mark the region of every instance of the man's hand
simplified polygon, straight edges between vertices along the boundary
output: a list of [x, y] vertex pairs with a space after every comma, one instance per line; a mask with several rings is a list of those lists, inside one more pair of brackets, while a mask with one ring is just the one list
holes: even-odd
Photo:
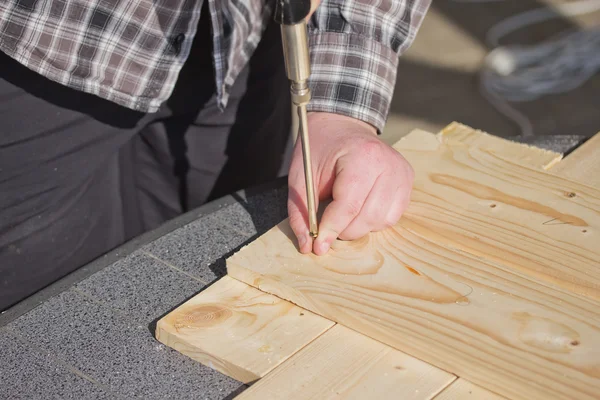
[[289, 173], [289, 192], [288, 209], [290, 225], [298, 239], [301, 253], [313, 252], [318, 255], [326, 254], [335, 239], [350, 240], [359, 238], [373, 231], [381, 230], [396, 223], [408, 205], [414, 177], [414, 171], [408, 162], [395, 150], [383, 142], [377, 137], [375, 128], [359, 120], [335, 114], [323, 113], [309, 113], [308, 118], [308, 125], [315, 189], [319, 200], [332, 199], [319, 222], [319, 236], [313, 241], [309, 234], [305, 182], [300, 138], [296, 143]]

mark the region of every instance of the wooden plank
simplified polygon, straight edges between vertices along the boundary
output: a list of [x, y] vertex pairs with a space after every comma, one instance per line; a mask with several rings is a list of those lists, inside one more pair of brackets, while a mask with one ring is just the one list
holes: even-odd
[[[543, 222], [553, 213], [573, 224], [562, 226], [571, 229], [582, 219], [593, 236], [598, 227], [597, 198], [587, 188], [530, 168], [512, 165], [482, 150], [441, 144], [435, 136], [413, 137], [406, 142], [418, 147], [405, 146], [404, 155], [414, 158], [418, 151], [426, 162], [417, 168], [417, 200], [397, 226], [352, 242], [336, 242], [327, 256], [301, 255], [297, 250], [293, 233], [285, 221], [231, 257], [227, 262], [230, 275], [262, 290], [288, 300], [479, 385], [511, 398], [593, 398], [600, 390], [600, 320], [598, 302], [569, 292], [570, 284], [554, 285], [537, 281], [529, 269], [515, 263], [509, 252], [488, 247], [477, 252], [472, 249], [475, 244], [514, 236], [519, 240], [524, 230], [530, 233], [522, 250], [520, 263], [527, 267], [531, 257], [537, 257], [571, 279], [585, 262], [595, 263], [597, 251], [592, 241], [546, 231]], [[451, 177], [467, 174], [480, 190], [473, 193], [450, 188], [439, 191], [431, 175], [447, 174], [446, 183], [452, 183]], [[447, 228], [456, 220], [458, 226], [472, 225], [474, 230], [469, 235], [452, 232]], [[544, 252], [568, 262], [562, 267], [545, 256]], [[425, 208], [422, 221], [416, 218], [415, 205]], [[503, 197], [489, 198], [498, 188], [504, 190]], [[565, 197], [563, 191], [575, 189], [576, 198]], [[482, 216], [476, 225], [470, 218], [470, 213]], [[499, 255], [492, 261], [484, 257], [491, 252]], [[439, 226], [428, 226], [432, 217]], [[534, 199], [540, 208], [530, 207]], [[576, 225], [578, 235], [584, 236]]]
[[283, 364], [238, 396], [238, 400], [280, 400], [373, 399], [430, 399], [456, 378], [452, 375], [385, 345], [340, 325], [336, 325]]
[[540, 169], [547, 170], [560, 163], [562, 159], [563, 154], [520, 143], [501, 138], [480, 130], [474, 129], [466, 125], [457, 122], [453, 122], [447, 126], [437, 134], [441, 141], [450, 145], [458, 143], [490, 153], [521, 165], [525, 165]]
[[546, 150], [533, 146], [518, 143], [505, 139], [497, 137], [454, 121], [437, 134], [445, 143], [451, 144], [462, 143], [469, 146], [479, 147], [495, 154], [500, 157], [514, 161], [519, 164], [547, 170], [556, 175], [600, 189], [600, 132], [591, 138], [570, 154], [563, 158], [562, 154]]
[[592, 398], [600, 389], [600, 323], [598, 303], [541, 285], [513, 271], [461, 252], [454, 252], [401, 228], [391, 229], [352, 243], [336, 243], [333, 253], [319, 258], [309, 255], [298, 257], [291, 229], [283, 223], [229, 260], [229, 274], [264, 291], [286, 299], [436, 366], [510, 398]]
[[562, 161], [556, 165], [551, 170], [552, 173], [567, 178], [572, 179], [593, 187], [600, 188], [600, 132], [588, 140]]
[[466, 380], [461, 378], [456, 380], [433, 399], [438, 400], [461, 400], [465, 399], [470, 400], [501, 400], [504, 398], [478, 386], [477, 386]]
[[[485, 133], [454, 121], [437, 134], [446, 144], [455, 144], [459, 142], [469, 146], [479, 147], [491, 152], [502, 158], [513, 160], [522, 165], [527, 165], [533, 168], [546, 170], [557, 166], [562, 158], [562, 154], [527, 145], [523, 145]], [[502, 397], [470, 382], [460, 377], [452, 383], [436, 396], [434, 400], [456, 400], [461, 399], [484, 400], [500, 400]]]
[[446, 145], [431, 134], [415, 132], [393, 146], [413, 165], [416, 175], [411, 204], [400, 222], [402, 226], [432, 239], [437, 243], [509, 266], [544, 282], [566, 288], [578, 294], [600, 300], [600, 190], [529, 167], [510, 162], [481, 148], [460, 144]]
[[[540, 169], [548, 170], [559, 175], [584, 182], [581, 175], [593, 170], [593, 163], [584, 169], [575, 167], [580, 161], [574, 162], [578, 157], [585, 158], [591, 153], [586, 150], [580, 153], [579, 149], [563, 159], [561, 154], [526, 145], [520, 145], [505, 139], [499, 138], [459, 123], [454, 122], [437, 134], [448, 144], [460, 142], [466, 145], [480, 147], [493, 152], [501, 158], [514, 160], [521, 164]], [[456, 380], [435, 397], [435, 400], [454, 400], [462, 399], [485, 400], [500, 400], [502, 397], [485, 389], [475, 385], [465, 379], [461, 378]], [[573, 173], [571, 176], [562, 175], [560, 171], [565, 169], [563, 165], [572, 166], [574, 168], [565, 168]], [[595, 164], [598, 171], [592, 172], [592, 179], [600, 174], [600, 161]], [[600, 138], [600, 134], [595, 137]], [[600, 143], [600, 139], [595, 139]], [[597, 186], [600, 186], [600, 181]]]
[[[520, 164], [536, 168], [548, 169], [553, 174], [581, 183], [586, 186], [591, 186], [595, 189], [600, 189], [600, 132], [560, 162], [551, 159], [551, 153], [557, 156], [560, 154], [546, 151], [535, 147], [522, 145], [489, 135], [458, 123], [453, 123], [437, 134], [445, 142], [455, 144], [460, 143], [472, 147], [486, 149], [503, 159], [514, 159]], [[591, 233], [589, 229], [583, 228], [581, 233]], [[572, 195], [577, 193], [566, 191], [566, 195]], [[552, 221], [547, 225], [553, 225], [556, 221]], [[597, 211], [597, 205], [591, 206]], [[598, 270], [593, 266], [590, 270]], [[521, 146], [521, 151], [517, 148]]]
[[180, 306], [159, 321], [156, 328], [156, 338], [164, 344], [226, 375], [245, 383], [250, 383], [262, 377], [335, 324], [334, 323], [309, 311], [304, 310], [288, 302], [263, 292], [226, 276]]
[[[557, 175], [579, 181], [595, 187], [600, 188], [600, 132], [564, 159], [560, 153], [549, 151], [532, 146], [524, 145], [494, 136], [459, 123], [455, 122], [442, 129], [438, 134], [444, 142], [450, 144], [460, 142], [469, 146], [479, 147], [491, 152], [505, 159], [511, 159], [523, 165], [528, 165], [534, 168], [548, 170]], [[438, 400], [469, 399], [488, 399], [493, 400], [503, 398], [462, 378], [455, 381], [434, 398]]]

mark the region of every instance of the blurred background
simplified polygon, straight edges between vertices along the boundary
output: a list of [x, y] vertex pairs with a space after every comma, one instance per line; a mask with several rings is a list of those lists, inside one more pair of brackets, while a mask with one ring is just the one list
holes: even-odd
[[[436, 132], [454, 120], [501, 137], [564, 135], [591, 136], [600, 131], [600, 42], [600, 1], [534, 0], [434, 0], [412, 47], [400, 59], [395, 93], [384, 138], [388, 142], [392, 143], [415, 128]], [[494, 82], [507, 91], [502, 93], [519, 95], [518, 101], [499, 101], [481, 88], [483, 67], [492, 58], [486, 58], [490, 52], [500, 46], [522, 46], [523, 53], [518, 57], [540, 57], [516, 78], [509, 75], [506, 81], [498, 80], [499, 74], [488, 72], [489, 82]], [[553, 85], [559, 93], [548, 93], [523, 101], [520, 90], [539, 92]], [[495, 65], [508, 65], [508, 71], [515, 55], [496, 54]], [[557, 35], [573, 34], [560, 45], [556, 44]]]

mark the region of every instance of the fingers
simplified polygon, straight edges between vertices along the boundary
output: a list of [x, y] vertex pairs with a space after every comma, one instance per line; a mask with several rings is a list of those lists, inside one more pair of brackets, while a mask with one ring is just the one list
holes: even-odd
[[399, 186], [399, 182], [386, 174], [383, 174], [378, 177], [365, 202], [359, 215], [348, 225], [344, 231], [340, 233], [339, 238], [343, 240], [354, 240], [364, 236], [373, 231], [379, 231], [388, 227], [392, 223], [388, 219], [388, 215], [393, 217], [396, 213], [396, 197]]
[[370, 233], [382, 230], [396, 224], [408, 206], [414, 177], [414, 172], [408, 164], [403, 163], [397, 168], [383, 171], [374, 178], [365, 173], [367, 168], [362, 169], [361, 179], [355, 181], [352, 176], [353, 171], [339, 174], [334, 185], [334, 200], [326, 209], [321, 222], [319, 236], [314, 243], [314, 252], [318, 255], [322, 255], [328, 252], [331, 245], [337, 238], [344, 240], [354, 240], [362, 237]]
[[310, 115], [309, 124], [313, 133], [311, 139], [314, 151], [312, 157], [315, 167], [315, 189], [319, 199], [332, 199], [319, 221], [319, 235], [315, 240], [310, 236], [308, 218], [303, 162], [301, 148], [297, 141], [288, 176], [289, 191], [288, 200], [288, 213], [290, 225], [297, 239], [299, 251], [304, 254], [313, 252], [317, 255], [326, 255], [335, 239], [350, 240], [359, 238], [373, 231], [381, 230], [397, 222], [408, 205], [414, 174], [410, 164], [396, 151], [379, 141], [373, 139], [372, 135], [377, 132], [364, 123], [337, 115]]
[[333, 200], [327, 207], [324, 212], [319, 227], [319, 234], [314, 243], [314, 250], [315, 254], [320, 255], [326, 254], [334, 241], [339, 237], [340, 233], [345, 231], [355, 218], [360, 214], [374, 181], [376, 180], [376, 176], [371, 176], [367, 175], [362, 177], [357, 176], [357, 171], [350, 169], [343, 170], [337, 175], [332, 194]]
[[394, 203], [389, 209], [385, 219], [389, 225], [395, 225], [399, 220], [404, 212], [409, 206], [411, 195], [414, 179], [414, 172], [411, 166], [407, 164], [403, 175], [399, 178], [401, 179], [400, 184], [394, 196]]
[[304, 254], [311, 252], [313, 247], [313, 240], [309, 233], [308, 217], [305, 180], [303, 174], [299, 173], [298, 168], [292, 169], [288, 178], [288, 209], [289, 223], [292, 230], [298, 241], [299, 251]]

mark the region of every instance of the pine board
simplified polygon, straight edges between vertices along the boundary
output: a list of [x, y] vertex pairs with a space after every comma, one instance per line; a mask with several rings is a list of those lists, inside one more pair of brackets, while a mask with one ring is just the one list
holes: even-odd
[[[530, 268], [516, 268], [511, 257], [488, 260], [467, 246], [479, 241], [477, 237], [461, 237], [460, 244], [439, 234], [448, 227], [430, 228], [418, 220], [419, 214], [409, 209], [410, 218], [404, 218], [398, 226], [351, 243], [338, 242], [329, 256], [299, 255], [290, 228], [285, 221], [228, 260], [228, 271], [231, 276], [288, 300], [469, 380], [511, 398], [592, 398], [599, 390], [600, 333], [597, 301], [569, 293], [572, 270], [562, 271], [565, 282], [560, 279], [537, 282]], [[523, 223], [548, 211], [547, 201], [565, 218], [575, 215], [589, 225], [597, 224], [596, 197], [585, 190], [591, 189], [521, 166], [516, 166], [482, 148], [471, 149], [446, 145], [433, 136], [416, 138], [412, 133], [403, 144], [405, 156], [418, 154], [429, 162], [414, 170], [428, 176], [439, 168], [445, 175], [467, 173], [476, 182], [500, 185], [506, 180], [523, 179], [524, 183], [508, 200], [535, 195], [542, 211], [513, 202], [499, 203], [507, 198], [494, 199], [498, 209], [512, 207], [519, 217], [520, 230], [530, 228]], [[424, 194], [416, 204], [430, 202], [446, 226], [463, 211], [467, 218], [473, 210], [490, 209], [489, 199], [479, 203], [479, 193], [450, 193], [454, 201], [440, 201], [444, 193], [426, 193], [436, 185], [426, 181], [420, 189]], [[524, 254], [531, 255], [540, 246], [536, 241], [553, 243], [546, 250], [550, 252], [566, 235], [556, 237], [532, 228], [533, 234]], [[569, 265], [579, 267], [581, 242], [570, 243], [566, 237], [567, 249], [577, 253]], [[508, 213], [508, 220], [498, 224], [500, 229], [515, 225], [515, 218]], [[557, 188], [575, 188], [580, 189], [573, 199]], [[505, 189], [509, 192], [515, 191], [512, 184]], [[443, 210], [448, 205], [459, 210]]]
[[[438, 137], [446, 144], [462, 144], [488, 152], [491, 152], [497, 156], [510, 161], [536, 169], [553, 171], [559, 165], [564, 163], [562, 154], [532, 146], [518, 143], [497, 137], [454, 121], [438, 133]], [[502, 397], [470, 382], [460, 377], [435, 397], [435, 400], [456, 400], [461, 399], [484, 400], [500, 400]]]
[[[453, 122], [437, 134], [444, 143], [451, 144], [461, 143], [472, 148], [478, 148], [488, 152], [492, 152], [497, 156], [535, 169], [555, 171], [557, 167], [565, 162], [560, 153], [550, 151], [533, 146], [517, 143], [491, 135], [487, 133], [456, 122]], [[484, 400], [500, 400], [502, 397], [483, 388], [475, 385], [463, 378], [459, 378], [442, 391], [434, 400], [456, 400], [461, 399]], [[566, 160], [571, 161], [573, 156], [577, 157], [577, 151], [567, 157]], [[576, 164], [570, 161], [571, 166]]]
[[446, 246], [507, 265], [514, 269], [544, 282], [565, 288], [575, 293], [600, 300], [600, 201], [600, 190], [571, 181], [528, 166], [508, 161], [502, 153], [492, 153], [480, 148], [457, 143], [448, 146], [432, 135], [416, 131], [394, 145], [414, 167], [416, 176], [410, 207], [399, 222], [402, 226]]
[[571, 154], [551, 169], [552, 173], [559, 175], [566, 178], [572, 179], [593, 187], [600, 188], [600, 132], [578, 148]]
[[[514, 160], [520, 164], [535, 168], [547, 170], [556, 175], [583, 183], [600, 189], [600, 133], [596, 135], [569, 155], [563, 159], [562, 155], [530, 146], [517, 144], [496, 137], [455, 122], [446, 127], [438, 134], [445, 143], [462, 143], [472, 147], [479, 147], [492, 152], [503, 158]], [[503, 398], [464, 379], [459, 378], [437, 395], [434, 400], [472, 399], [477, 400], [498, 400]]]
[[333, 253], [318, 259], [309, 255], [298, 259], [290, 228], [281, 223], [268, 237], [258, 238], [250, 251], [242, 250], [229, 262], [229, 274], [268, 293], [272, 293], [436, 366], [510, 398], [571, 398], [574, 393], [578, 399], [592, 398], [600, 389], [600, 323], [598, 303], [571, 295], [567, 292], [541, 285], [511, 270], [464, 253], [454, 252], [402, 229], [392, 229], [351, 244], [337, 243]]
[[[440, 142], [451, 145], [463, 144], [470, 147], [470, 151], [492, 154], [496, 157], [540, 170], [548, 169], [552, 172], [585, 183], [599, 184], [594, 183], [600, 164], [585, 161], [597, 156], [600, 140], [598, 135], [561, 162], [561, 154], [505, 140], [454, 122], [437, 135]], [[282, 388], [283, 378], [302, 367], [309, 361], [295, 362], [300, 354], [320, 349], [310, 357], [319, 365], [330, 360], [335, 362], [338, 380], [350, 377], [350, 381], [356, 381], [361, 383], [360, 389], [386, 387], [387, 373], [378, 376], [370, 374], [361, 374], [355, 364], [343, 361], [348, 359], [353, 360], [360, 356], [361, 350], [350, 349], [341, 353], [328, 351], [337, 347], [319, 345], [330, 342], [333, 337], [342, 343], [358, 343], [372, 340], [339, 325], [321, 335], [314, 343], [312, 333], [302, 334], [303, 339], [297, 338], [299, 342], [305, 341], [306, 345], [297, 355], [279, 365], [266, 379], [262, 379], [263, 384], [253, 386], [244, 396], [264, 398], [265, 390], [280, 393], [287, 393], [285, 398], [312, 398], [308, 396], [294, 396], [288, 391]], [[456, 399], [460, 398], [487, 399], [500, 399], [501, 397], [460, 377], [434, 398], [437, 399]], [[430, 392], [418, 389], [424, 385], [421, 380], [405, 380], [394, 383], [395, 387], [401, 387], [405, 395], [421, 394], [407, 398], [430, 398]], [[322, 381], [322, 385], [312, 385], [310, 393], [319, 398], [326, 398], [331, 392], [329, 381]], [[231, 369], [236, 369], [238, 364], [237, 355], [230, 354], [216, 362], [229, 364], [228, 368], [221, 368], [221, 371], [231, 376]], [[386, 369], [388, 356], [368, 364], [377, 371]], [[442, 371], [429, 365], [431, 369], [429, 378], [434, 385], [438, 384], [436, 377]], [[273, 318], [262, 329], [271, 330], [280, 323], [279, 318]], [[249, 353], [246, 362], [253, 358], [252, 363], [257, 363], [256, 358], [261, 359], [260, 353]], [[408, 145], [418, 149], [423, 147], [423, 141]], [[398, 352], [402, 356], [417, 363], [421, 362], [403, 353]], [[215, 367], [213, 359], [204, 360], [206, 364]], [[223, 295], [218, 295], [214, 299], [223, 302]], [[262, 310], [254, 310], [260, 314], [269, 314]], [[390, 349], [393, 353], [397, 351], [379, 343], [373, 342]], [[248, 382], [258, 379], [255, 374]], [[270, 364], [264, 371], [268, 371], [273, 368]], [[452, 380], [437, 388], [440, 390]], [[584, 168], [579, 168], [581, 158]], [[249, 287], [244, 287], [243, 291], [249, 291]], [[341, 391], [348, 397], [349, 392]], [[411, 143], [409, 138], [404, 145]]]
[[515, 142], [501, 138], [456, 122], [453, 122], [440, 131], [437, 135], [443, 143], [451, 145], [456, 144], [465, 145], [471, 147], [472, 149], [477, 148], [483, 151], [514, 162], [521, 165], [526, 165], [534, 168], [546, 170], [560, 164], [563, 156], [559, 153], [520, 143]]
[[215, 283], [177, 308], [159, 321], [156, 328], [156, 337], [160, 342], [201, 363], [242, 382], [249, 383], [256, 381], [334, 325], [333, 322], [276, 297], [265, 293], [226, 276]]
[[454, 376], [450, 374], [340, 325], [336, 325], [262, 379], [238, 396], [236, 400], [278, 400], [375, 399], [382, 400], [411, 399], [415, 400], [430, 399], [454, 380]]

